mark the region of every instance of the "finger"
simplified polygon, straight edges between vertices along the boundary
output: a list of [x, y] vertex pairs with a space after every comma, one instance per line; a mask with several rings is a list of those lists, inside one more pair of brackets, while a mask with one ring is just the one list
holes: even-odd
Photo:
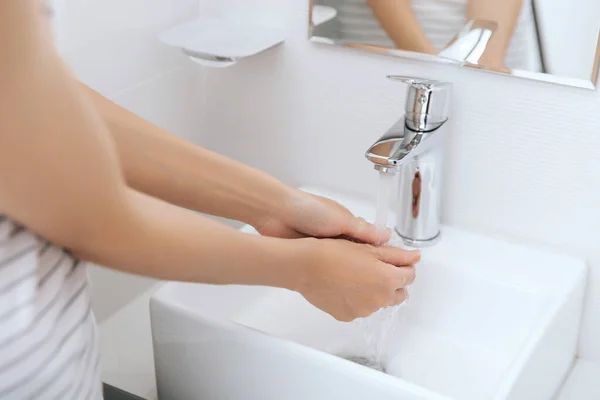
[[341, 322], [350, 322], [354, 321], [358, 317], [350, 315], [351, 314], [345, 313], [340, 314], [338, 313], [329, 314], [338, 321]]
[[392, 233], [390, 228], [377, 226], [368, 222], [360, 217], [355, 217], [353, 213], [343, 205], [330, 199], [324, 198], [322, 199], [336, 207], [342, 214], [344, 218], [350, 218], [348, 225], [348, 229], [344, 229], [342, 234], [354, 241], [376, 245], [380, 245], [386, 243], [391, 239]]
[[421, 254], [419, 250], [405, 250], [400, 248], [389, 246], [385, 246], [383, 247], [379, 247], [374, 249], [375, 254], [379, 260], [391, 265], [398, 266], [402, 266], [413, 265], [419, 262], [421, 257]]
[[401, 304], [407, 300], [408, 298], [408, 293], [404, 288], [400, 288], [395, 291], [392, 297], [392, 302], [391, 300], [390, 306], [393, 306]]
[[394, 273], [395, 277], [394, 281], [395, 285], [395, 289], [404, 288], [409, 285], [413, 284], [416, 277], [415, 268], [406, 266], [408, 267], [397, 267]]
[[391, 292], [404, 288], [414, 283], [415, 277], [415, 268], [406, 266], [407, 267], [396, 267], [389, 264], [385, 264], [386, 266], [387, 277], [385, 278], [387, 283], [388, 290]]
[[353, 215], [350, 210], [349, 211], [346, 207], [339, 203], [331, 199], [324, 197], [316, 195], [313, 195], [321, 201], [328, 205], [330, 205], [334, 207], [345, 215], [353, 216]]
[[299, 232], [295, 230], [290, 230], [279, 236], [280, 238], [289, 239], [293, 239], [306, 238], [307, 236], [306, 234]]
[[379, 245], [383, 243], [387, 243], [391, 237], [391, 231], [386, 228], [381, 228], [369, 223], [362, 218], [352, 217], [348, 216], [342, 233], [359, 241], [362, 242], [374, 245]]

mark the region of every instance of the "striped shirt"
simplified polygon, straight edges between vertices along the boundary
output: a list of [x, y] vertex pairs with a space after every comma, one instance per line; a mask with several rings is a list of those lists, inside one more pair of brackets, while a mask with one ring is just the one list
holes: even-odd
[[90, 287], [85, 266], [67, 251], [54, 246], [7, 217], [0, 215], [0, 400], [67, 400], [102, 399], [98, 336], [91, 305]]
[[102, 398], [100, 386], [98, 341], [95, 322], [91, 309], [90, 289], [85, 266], [66, 251], [54, 246], [4, 216], [0, 216], [0, 400], [42, 399], [73, 400]]
[[[469, 0], [412, 0], [412, 8], [425, 34], [438, 50], [442, 50], [460, 30], [466, 22], [466, 11]], [[325, 0], [324, 2], [336, 8], [338, 12], [337, 21], [337, 39], [347, 42], [395, 48], [394, 44], [379, 24], [365, 0]], [[540, 71], [541, 67], [538, 43], [531, 2], [524, 1], [516, 28], [506, 54], [505, 64], [508, 69], [521, 69], [531, 71]]]

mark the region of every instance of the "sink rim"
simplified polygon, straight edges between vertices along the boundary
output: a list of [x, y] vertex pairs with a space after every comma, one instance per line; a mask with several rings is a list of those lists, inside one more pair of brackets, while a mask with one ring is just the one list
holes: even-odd
[[[201, 313], [191, 307], [179, 302], [170, 301], [168, 297], [171, 287], [181, 284], [180, 282], [165, 282], [160, 285], [150, 299], [150, 309], [160, 304], [167, 304], [173, 310], [201, 322], [232, 332], [238, 332], [244, 335], [264, 340], [268, 340], [270, 344], [274, 344], [291, 352], [298, 356], [309, 357], [322, 363], [336, 365], [354, 374], [367, 377], [372, 380], [395, 386], [430, 400], [455, 400], [436, 391], [418, 385], [401, 378], [362, 366], [329, 353], [253, 328], [228, 319], [224, 319]], [[195, 285], [206, 285], [204, 284], [191, 284]]]
[[[570, 296], [570, 294], [578, 290], [578, 286], [574, 285], [570, 290], [565, 291], [564, 295], [552, 298], [552, 304], [547, 304], [544, 308], [543, 312], [541, 312], [536, 324], [523, 343], [517, 351], [517, 356], [512, 360], [508, 369], [498, 387], [495, 398], [502, 399], [506, 397], [526, 367], [527, 363], [532, 357], [537, 348], [537, 344], [543, 339], [545, 333], [561, 312], [561, 307]], [[584, 275], [586, 271], [581, 271], [578, 276]]]
[[[331, 364], [349, 371], [379, 382], [392, 385], [431, 400], [455, 400], [445, 394], [409, 381], [402, 377], [392, 375], [362, 366], [335, 355], [243, 324], [228, 318], [221, 318], [207, 314], [185, 302], [177, 296], [177, 288], [181, 285], [192, 287], [214, 286], [209, 284], [202, 284], [175, 282], [164, 282], [159, 286], [150, 299], [150, 309], [157, 304], [163, 304], [178, 312], [204, 324], [246, 336], [260, 338], [291, 352], [299, 356], [310, 357], [318, 362]], [[543, 337], [545, 332], [560, 312], [560, 307], [564, 302], [570, 292], [577, 289], [575, 288], [550, 298], [550, 302], [545, 303], [535, 319], [531, 324], [532, 328], [522, 343], [516, 351], [515, 355], [494, 390], [494, 398], [503, 398], [512, 387], [522, 372], [535, 350], [537, 345]], [[256, 288], [273, 289], [259, 286]], [[240, 285], [223, 285], [227, 286], [242, 286]]]
[[[557, 284], [556, 280], [548, 279], [540, 284], [536, 279], [535, 291], [545, 297], [545, 301], [531, 324], [531, 328], [517, 350], [494, 390], [494, 398], [502, 398], [507, 395], [522, 373], [548, 328], [559, 315], [561, 307], [577, 289], [578, 282], [587, 274], [587, 265], [582, 260], [559, 253], [520, 244], [464, 230], [443, 226], [441, 230], [459, 232], [466, 237], [472, 237], [511, 246], [511, 249], [521, 248], [525, 253], [530, 252], [536, 255], [546, 255], [554, 265], [566, 260], [571, 264], [578, 263], [579, 270], [572, 270], [564, 277], [571, 277]], [[229, 319], [208, 315], [169, 296], [174, 285], [182, 284], [177, 282], [167, 282], [160, 286], [151, 299], [151, 304], [165, 303], [174, 309], [206, 324], [246, 335], [268, 339], [270, 343], [275, 343], [292, 352], [299, 354], [352, 371], [370, 379], [375, 379], [433, 400], [453, 400], [449, 396], [442, 393], [408, 381], [401, 377], [393, 376], [358, 365], [326, 352], [250, 327]], [[430, 263], [454, 265], [455, 261], [449, 261], [443, 257], [448, 245], [443, 239], [438, 246], [425, 250], [423, 260]], [[302, 190], [323, 196], [335, 198], [339, 200], [340, 196], [328, 191], [304, 187]], [[523, 290], [522, 286], [513, 284], [519, 281], [518, 275], [511, 284], [510, 279], [500, 282], [515, 289]], [[470, 273], [481, 273], [482, 279], [495, 281], [490, 277], [485, 276], [485, 272], [471, 268], [464, 270]], [[254, 229], [245, 225], [241, 230], [247, 233], [253, 233]], [[357, 199], [347, 196], [348, 201], [357, 202]], [[476, 264], [473, 258], [465, 264]], [[204, 284], [184, 284], [201, 286]], [[486, 263], [490, 256], [486, 254]], [[532, 265], [531, 270], [537, 268]], [[486, 266], [488, 273], [490, 267]]]

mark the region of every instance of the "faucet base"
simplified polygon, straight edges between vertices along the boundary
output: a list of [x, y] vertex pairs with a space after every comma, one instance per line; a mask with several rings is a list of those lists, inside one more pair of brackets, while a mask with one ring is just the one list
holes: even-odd
[[437, 235], [430, 239], [422, 240], [409, 238], [404, 236], [395, 228], [395, 231], [399, 236], [404, 244], [409, 247], [418, 248], [424, 248], [431, 247], [438, 243], [441, 239], [441, 232], [438, 232]]

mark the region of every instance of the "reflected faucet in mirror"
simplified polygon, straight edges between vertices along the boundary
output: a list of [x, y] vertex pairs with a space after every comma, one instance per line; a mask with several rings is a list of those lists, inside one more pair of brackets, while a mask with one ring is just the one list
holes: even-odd
[[471, 20], [466, 24], [439, 54], [439, 56], [461, 62], [473, 66], [478, 66], [487, 49], [488, 44], [498, 26], [496, 22], [481, 20]]
[[433, 62], [438, 61], [456, 60], [463, 66], [529, 78], [589, 88], [593, 88], [597, 79], [597, 63], [599, 54], [600, 2], [596, 0], [573, 0], [569, 7], [569, 12], [556, 12], [560, 0], [452, 0], [309, 0], [321, 14], [328, 14], [330, 19], [325, 21], [321, 18], [318, 25], [310, 25], [311, 40], [317, 43], [336, 44], [399, 57], [412, 58]]
[[405, 114], [366, 151], [365, 157], [374, 164], [375, 169], [380, 173], [397, 174], [399, 179], [398, 196], [394, 205], [397, 219], [395, 229], [405, 243], [415, 247], [423, 247], [436, 243], [440, 233], [440, 212], [442, 145], [445, 137], [448, 118], [448, 99], [451, 89], [451, 83], [424, 79], [399, 76], [387, 76], [391, 80], [403, 82], [409, 85], [405, 107]]

